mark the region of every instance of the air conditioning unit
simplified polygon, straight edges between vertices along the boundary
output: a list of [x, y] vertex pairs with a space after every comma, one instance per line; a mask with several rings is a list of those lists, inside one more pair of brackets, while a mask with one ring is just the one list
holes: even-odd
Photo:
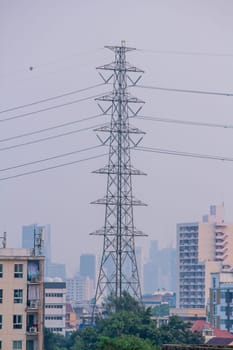
[[37, 332], [37, 328], [35, 327], [30, 327], [29, 330], [30, 333], [36, 333]]
[[30, 303], [30, 307], [33, 308], [38, 308], [38, 302], [36, 301], [31, 301]]

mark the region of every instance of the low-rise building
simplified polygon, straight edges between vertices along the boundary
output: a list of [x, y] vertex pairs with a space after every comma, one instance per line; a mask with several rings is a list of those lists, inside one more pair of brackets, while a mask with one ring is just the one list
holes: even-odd
[[45, 304], [45, 327], [51, 332], [60, 334], [65, 335], [66, 319], [66, 282], [44, 282]]

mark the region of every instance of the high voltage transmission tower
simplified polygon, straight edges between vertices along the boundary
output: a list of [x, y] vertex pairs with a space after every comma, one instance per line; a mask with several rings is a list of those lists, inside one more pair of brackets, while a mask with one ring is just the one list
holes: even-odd
[[[107, 174], [107, 183], [106, 196], [92, 203], [97, 204], [101, 204], [105, 206], [105, 216], [104, 227], [92, 234], [103, 236], [103, 250], [94, 303], [93, 314], [96, 312], [97, 307], [106, 296], [111, 294], [117, 298], [121, 297], [123, 292], [126, 291], [133, 297], [141, 302], [141, 289], [135, 251], [135, 237], [144, 235], [142, 232], [137, 230], [134, 224], [133, 207], [144, 205], [141, 201], [134, 198], [132, 191], [132, 175], [144, 175], [146, 174], [134, 168], [131, 164], [131, 149], [137, 146], [141, 140], [144, 133], [137, 128], [130, 126], [129, 119], [137, 116], [142, 107], [144, 101], [130, 95], [127, 88], [128, 82], [131, 86], [137, 84], [143, 71], [129, 64], [126, 60], [126, 53], [135, 49], [127, 47], [123, 41], [120, 46], [105, 46], [109, 49], [114, 52], [115, 56], [114, 62], [96, 68], [101, 71], [101, 76], [106, 83], [113, 79], [113, 91], [109, 94], [97, 98], [100, 107], [104, 114], [111, 114], [111, 120], [109, 124], [98, 128], [94, 131], [108, 133], [108, 136], [101, 143], [109, 145], [109, 150], [108, 165], [94, 172], [100, 174]], [[110, 76], [104, 77], [104, 71], [110, 71]], [[132, 72], [136, 75], [135, 80], [131, 75]]]

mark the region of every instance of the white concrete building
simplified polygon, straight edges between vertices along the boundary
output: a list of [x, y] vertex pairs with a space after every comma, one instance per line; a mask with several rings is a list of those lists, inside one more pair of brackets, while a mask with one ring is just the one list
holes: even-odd
[[67, 302], [71, 303], [73, 305], [91, 300], [94, 296], [95, 291], [94, 290], [94, 281], [87, 276], [82, 276], [76, 275], [75, 277], [66, 279], [67, 295]]
[[223, 206], [210, 206], [210, 215], [203, 216], [203, 222], [183, 223], [177, 225], [177, 308], [205, 308], [207, 304], [207, 300], [209, 296], [209, 290], [211, 282], [211, 272], [220, 272], [224, 269], [233, 267], [233, 223], [228, 224], [224, 222], [223, 210]]
[[0, 349], [5, 349], [39, 350], [43, 350], [43, 311], [44, 307], [43, 300], [44, 256], [35, 256], [33, 250], [27, 249], [19, 249], [1, 248], [0, 251]]
[[51, 332], [60, 334], [65, 335], [66, 321], [66, 282], [44, 282], [45, 307], [45, 318], [44, 316], [45, 323], [45, 327], [51, 331]]

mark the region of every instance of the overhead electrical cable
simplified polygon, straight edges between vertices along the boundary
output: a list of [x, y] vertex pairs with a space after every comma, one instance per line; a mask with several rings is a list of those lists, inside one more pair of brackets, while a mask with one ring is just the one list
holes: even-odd
[[221, 156], [210, 155], [194, 153], [185, 152], [181, 151], [164, 149], [158, 148], [146, 147], [138, 146], [134, 149], [136, 150], [146, 152], [158, 153], [170, 155], [181, 156], [194, 158], [207, 159], [213, 160], [224, 161], [233, 162], [233, 158], [229, 157]]
[[103, 95], [103, 93], [99, 93], [101, 94], [94, 95], [87, 97], [82, 98], [77, 100], [75, 100], [57, 105], [52, 106], [48, 107], [38, 110], [30, 112], [28, 112], [14, 116], [12, 116], [2, 119], [0, 119], [0, 122], [4, 122], [7, 121], [21, 118], [36, 114], [51, 110], [63, 107], [85, 101], [90, 100], [92, 100]]
[[181, 55], [200, 56], [204, 56], [229, 57], [233, 57], [233, 54], [231, 53], [218, 53], [204, 52], [186, 51], [168, 50], [160, 50], [142, 49], [137, 49], [138, 52], [147, 53], [162, 54], [177, 55]]
[[[214, 160], [223, 161], [233, 162], [233, 158], [229, 157], [221, 156], [217, 156], [201, 154], [194, 153], [182, 152], [174, 150], [171, 150], [158, 148], [144, 147], [138, 146], [134, 148], [134, 149], [138, 151], [149, 152], [171, 155], [189, 157], [193, 158], [206, 159]], [[52, 166], [22, 173], [10, 176], [8, 176], [0, 178], [0, 181], [2, 181], [20, 177], [24, 176], [38, 173], [43, 172], [54, 169], [71, 165], [75, 164], [89, 160], [99, 158], [107, 155], [109, 153], [104, 153], [99, 155], [98, 155], [73, 161]], [[103, 145], [98, 145], [101, 146]]]
[[103, 153], [105, 154], [102, 154], [85, 158], [78, 160], [65, 163], [60, 164], [53, 166], [48, 167], [39, 169], [38, 170], [30, 171], [14, 175], [1, 178], [0, 177], [0, 181], [8, 180], [11, 179], [34, 174], [51, 170], [75, 164], [86, 161], [99, 158], [104, 156], [108, 154], [107, 153]]
[[184, 89], [171, 88], [155, 86], [137, 85], [131, 85], [131, 87], [144, 88], [144, 89], [157, 90], [174, 92], [189, 93], [195, 94], [214, 95], [232, 97], [233, 95], [233, 93], [222, 92], [206, 91], [202, 90]]
[[[223, 128], [228, 129], [233, 128], [233, 125], [227, 124], [212, 123], [202, 122], [192, 121], [169, 118], [155, 117], [154, 117], [139, 115], [133, 118], [152, 121], [166, 123], [172, 123], [185, 125], [192, 126], [210, 127], [213, 128]], [[1, 143], [1, 139], [0, 141]]]
[[103, 114], [99, 114], [92, 116], [76, 120], [68, 122], [45, 128], [26, 133], [13, 136], [2, 139], [0, 139], [0, 142], [4, 142], [25, 137], [30, 136], [44, 132], [45, 132], [68, 126], [76, 124], [81, 122], [90, 120], [95, 119], [101, 116], [106, 115], [102, 113]]
[[90, 130], [98, 127], [103, 124], [98, 124], [96, 125], [80, 129], [74, 130], [59, 134], [50, 136], [43, 138], [35, 140], [29, 141], [22, 143], [10, 146], [5, 146], [7, 147], [0, 148], [0, 151], [4, 151], [9, 150], [20, 147], [38, 143], [54, 139], [70, 135], [84, 131]]
[[82, 149], [77, 150], [53, 156], [37, 160], [29, 162], [16, 165], [0, 169], [0, 172], [11, 170], [15, 169], [32, 165], [48, 161], [64, 157], [87, 151], [95, 149], [102, 147], [102, 145], [96, 145], [98, 146], [93, 146]]
[[82, 92], [87, 91], [94, 88], [105, 85], [105, 83], [101, 83], [94, 85], [81, 89], [74, 90], [61, 94], [46, 98], [42, 99], [29, 103], [13, 107], [4, 110], [0, 110], [1, 115], [3, 113], [4, 113], [20, 109], [36, 105], [42, 103], [65, 97], [76, 94]]

